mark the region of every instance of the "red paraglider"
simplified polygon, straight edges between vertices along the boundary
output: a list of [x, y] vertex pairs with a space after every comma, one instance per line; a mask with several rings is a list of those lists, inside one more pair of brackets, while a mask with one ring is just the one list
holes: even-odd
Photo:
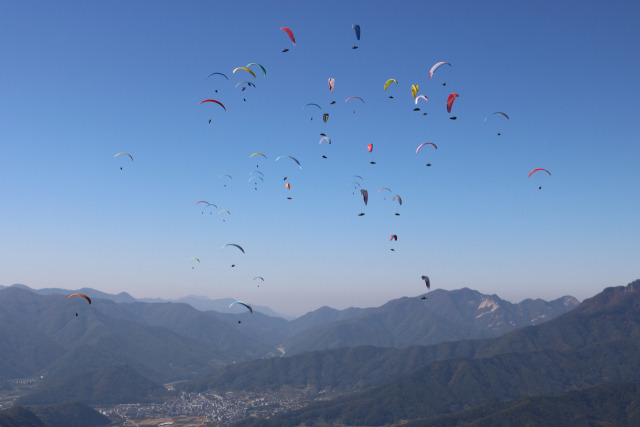
[[289, 28], [285, 27], [280, 27], [280, 29], [286, 32], [290, 38], [294, 46], [296, 45], [295, 37], [294, 37], [293, 33]]
[[540, 171], [544, 171], [551, 175], [549, 171], [545, 169], [541, 168], [536, 168], [529, 173], [528, 177], [531, 177], [535, 172]]
[[206, 102], [211, 102], [215, 103], [219, 105], [226, 111], [226, 107], [220, 102], [216, 100], [210, 99], [205, 99], [199, 103], [199, 105]]
[[451, 93], [448, 98], [447, 103], [447, 112], [450, 113], [454, 101], [459, 95], [455, 93]]

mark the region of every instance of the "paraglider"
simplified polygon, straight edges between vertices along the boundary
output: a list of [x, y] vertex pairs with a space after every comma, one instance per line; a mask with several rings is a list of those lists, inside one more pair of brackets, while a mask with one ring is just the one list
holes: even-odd
[[[280, 27], [280, 29], [286, 32], [291, 40], [294, 46], [296, 45], [295, 37], [294, 36], [292, 31], [287, 27]], [[286, 49], [287, 51], [289, 50], [287, 49]]]
[[230, 243], [229, 244], [225, 244], [221, 249], [221, 250], [228, 246], [232, 246], [237, 248], [243, 253], [245, 253], [244, 249], [239, 245], [238, 244]]
[[233, 70], [234, 75], [236, 71], [239, 70], [244, 70], [248, 72], [255, 78], [257, 78], [256, 77], [252, 70], [246, 67], [238, 67]]
[[288, 181], [285, 185], [285, 186], [289, 191], [291, 188], [290, 184]]
[[510, 120], [509, 119], [508, 115], [502, 112], [495, 112], [488, 115], [484, 118], [484, 122], [486, 122], [488, 118], [489, 118], [494, 115], [500, 115], [504, 117], [508, 120]]
[[537, 169], [533, 169], [529, 174], [528, 177], [531, 177], [535, 172], [540, 171], [544, 171], [551, 175], [549, 171], [545, 169], [541, 168], [535, 168]]
[[[397, 200], [400, 206], [401, 204], [402, 206], [402, 199], [399, 195], [395, 195], [392, 197], [392, 201], [396, 201]], [[395, 214], [398, 215], [400, 214]]]
[[345, 103], [346, 102], [352, 99], [358, 99], [364, 103], [364, 100], [362, 98], [355, 96], [351, 96], [353, 97], [349, 97], [345, 99]]
[[329, 89], [332, 94], [334, 90], [335, 80], [334, 78], [329, 78], [328, 81]]
[[324, 113], [323, 116], [323, 122], [326, 123], [327, 123], [328, 119], [329, 119], [329, 115], [328, 113]]
[[373, 144], [368, 144], [367, 147], [368, 151], [371, 152], [372, 152], [373, 146]]
[[236, 304], [241, 305], [245, 307], [252, 313], [253, 313], [252, 307], [247, 304], [241, 301], [235, 301], [229, 305], [229, 308]]
[[383, 191], [381, 190], [386, 190], [390, 192], [392, 191], [390, 189], [386, 187], [383, 187], [379, 189], [378, 192]]
[[389, 85], [393, 82], [396, 82], [394, 83], [398, 84], [397, 80], [393, 79], [389, 79], [385, 82], [384, 86], [384, 90], [386, 91]]
[[277, 161], [282, 158], [289, 158], [293, 160], [299, 167], [301, 170], [301, 165], [299, 161], [295, 158], [291, 156], [287, 155], [282, 155], [278, 157], [277, 156], [276, 161]]
[[247, 68], [253, 65], [255, 65], [259, 66], [262, 70], [264, 74], [265, 78], [267, 74], [266, 71], [266, 70], [261, 64], [255, 63], [250, 63], [246, 66]]
[[427, 289], [430, 289], [430, 280], [428, 276], [424, 275], [420, 277], [422, 278], [420, 279], [424, 280], [426, 285]]
[[220, 75], [224, 77], [228, 80], [228, 78], [225, 74], [217, 72], [214, 72], [210, 74], [204, 79], [208, 79], [210, 77], [214, 75]]
[[74, 293], [70, 295], [69, 295], [67, 299], [69, 299], [73, 296], [79, 296], [84, 298], [89, 302], [87, 303], [91, 304], [91, 299], [87, 296], [83, 294], [78, 293]]
[[353, 28], [355, 32], [356, 37], [359, 42], [360, 39], [360, 25], [356, 24], [353, 24]]
[[434, 143], [428, 142], [427, 143], [423, 143], [418, 146], [416, 150], [416, 154], [418, 154], [418, 153], [423, 146], [428, 145], [432, 145], [436, 150], [437, 148], [437, 147]]
[[363, 200], [366, 206], [368, 203], [368, 191], [364, 189], [361, 189], [360, 192], [362, 194], [363, 198]]
[[447, 112], [450, 113], [454, 101], [459, 95], [455, 93], [451, 93], [448, 98], [447, 103]]
[[303, 106], [303, 109], [307, 107], [308, 106], [315, 106], [319, 108], [320, 109], [322, 109], [321, 106], [315, 103], [308, 103]]
[[[289, 51], [289, 49], [286, 49], [282, 50], [282, 53], [285, 53]], [[240, 324], [240, 321], [239, 322]]]
[[442, 65], [446, 64], [450, 66], [451, 66], [451, 64], [447, 62], [438, 62], [431, 68], [429, 73], [429, 77], [431, 80], [436, 69], [440, 67]]
[[418, 100], [421, 99], [425, 99], [423, 100], [428, 101], [428, 99], [426, 95], [417, 95], [419, 96], [415, 97], [415, 105], [419, 104], [418, 103]]
[[390, 240], [391, 241], [397, 241], [397, 235], [391, 235]]
[[265, 154], [258, 152], [256, 152], [252, 154], [251, 153], [250, 158], [251, 158], [257, 155], [259, 155], [265, 158], [265, 159], [267, 158]]
[[116, 157], [117, 157], [121, 155], [126, 155], [130, 157], [131, 161], [133, 161], [133, 157], [128, 153], [122, 152], [120, 152], [113, 156]]
[[226, 107], [220, 102], [216, 100], [212, 99], [205, 99], [199, 103], [199, 105], [206, 102], [211, 102], [215, 103], [219, 105], [226, 111]]
[[329, 145], [330, 143], [331, 145], [331, 139], [328, 137], [325, 136], [323, 137], [319, 140], [319, 144], [322, 144], [323, 141], [327, 141]]
[[252, 279], [254, 280], [259, 279], [263, 281], [264, 283], [264, 278], [261, 276], [257, 276]]
[[363, 216], [366, 214], [364, 213], [359, 213], [358, 216]]
[[411, 93], [413, 98], [415, 98], [417, 95], [419, 89], [419, 85], [412, 85], [411, 88]]

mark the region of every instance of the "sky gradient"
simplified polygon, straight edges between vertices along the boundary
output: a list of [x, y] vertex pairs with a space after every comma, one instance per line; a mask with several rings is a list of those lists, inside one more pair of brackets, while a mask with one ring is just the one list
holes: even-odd
[[[326, 305], [336, 308], [376, 306], [396, 297], [421, 295], [426, 289], [419, 276], [429, 275], [433, 288], [454, 289], [468, 287], [517, 302], [525, 298], [589, 297], [609, 286], [623, 285], [640, 277], [640, 174], [638, 52], [638, 2], [466, 1], [341, 2], [125, 1], [0, 1], [0, 87], [0, 285], [22, 283], [32, 287], [96, 288], [105, 292], [128, 292], [134, 296], [172, 298], [193, 294], [216, 298], [232, 297], [295, 315]], [[409, 89], [413, 83], [430, 99], [417, 112]], [[268, 74], [253, 66], [256, 78], [237, 68], [253, 62], [263, 64]], [[450, 92], [459, 93], [450, 115], [445, 107]], [[369, 191], [369, 204], [365, 205], [353, 180]], [[430, 80], [429, 69], [440, 60], [453, 64], [441, 67]], [[291, 27], [298, 43], [294, 47], [281, 26]], [[256, 169], [265, 175], [256, 186], [248, 180]], [[212, 103], [198, 104], [209, 97], [223, 102], [227, 111]], [[552, 176], [541, 173], [526, 177], [533, 168], [547, 168]], [[495, 110], [507, 113], [511, 120], [496, 116], [482, 120]], [[242, 245], [245, 255], [231, 247], [221, 249], [226, 242]], [[243, 91], [234, 85], [246, 80], [256, 84]], [[427, 146], [415, 155], [417, 145], [433, 141], [439, 149]], [[274, 160], [282, 154], [299, 159], [302, 169], [289, 159]], [[318, 143], [322, 132], [332, 139], [331, 145]], [[352, 25], [361, 25], [361, 41], [356, 40]], [[393, 194], [402, 196], [402, 207], [390, 199]], [[330, 76], [336, 80], [334, 93], [327, 87]], [[385, 80], [398, 80], [383, 91]], [[135, 160], [114, 154], [127, 151]], [[203, 207], [202, 199], [219, 207]], [[265, 278], [258, 288], [254, 276]]]

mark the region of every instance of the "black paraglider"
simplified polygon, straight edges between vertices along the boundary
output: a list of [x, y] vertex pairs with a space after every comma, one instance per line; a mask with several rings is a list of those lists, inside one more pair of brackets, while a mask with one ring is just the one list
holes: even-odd
[[456, 116], [452, 116], [451, 118], [450, 116], [450, 120], [457, 120], [457, 117]]
[[352, 49], [358, 49], [358, 46], [353, 46]]
[[335, 99], [334, 101], [333, 101], [329, 104], [332, 105], [336, 103]]
[[289, 51], [289, 49], [285, 49], [281, 52], [284, 53]]
[[358, 216], [363, 216], [366, 214], [364, 213], [359, 213]]
[[420, 108], [417, 107], [412, 110], [414, 111], [420, 111]]

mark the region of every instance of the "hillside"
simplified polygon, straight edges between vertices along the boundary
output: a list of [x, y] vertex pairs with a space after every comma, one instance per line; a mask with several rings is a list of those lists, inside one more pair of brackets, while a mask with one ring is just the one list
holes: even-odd
[[170, 394], [165, 388], [142, 376], [130, 367], [125, 365], [104, 367], [94, 371], [73, 374], [47, 382], [28, 394], [18, 399], [16, 403], [20, 405], [43, 405], [56, 404], [71, 401], [81, 402], [87, 404], [100, 404], [105, 405], [127, 403], [142, 403], [158, 401], [168, 398]]
[[26, 408], [19, 406], [15, 406], [0, 412], [0, 427], [93, 427], [106, 426], [111, 424], [111, 420], [89, 407], [80, 403], [75, 402], [56, 405]]
[[490, 426], [498, 427], [555, 425], [562, 426], [636, 426], [640, 425], [640, 383], [606, 383], [584, 389], [571, 391], [549, 396], [541, 396], [529, 397], [503, 403], [482, 406], [462, 412], [403, 424], [408, 427], [452, 427], [464, 425], [469, 427]]

